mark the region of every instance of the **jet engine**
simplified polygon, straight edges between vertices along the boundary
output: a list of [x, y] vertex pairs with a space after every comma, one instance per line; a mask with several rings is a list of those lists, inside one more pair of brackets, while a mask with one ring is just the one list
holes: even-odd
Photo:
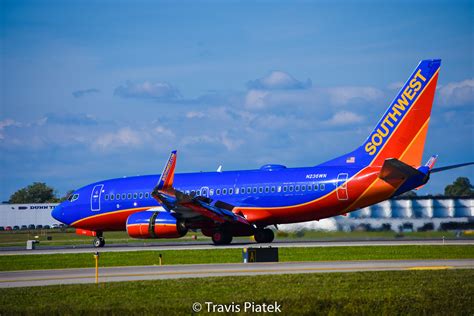
[[141, 212], [137, 212], [129, 216], [127, 220], [126, 227], [129, 236], [133, 238], [139, 238], [143, 239], [150, 238], [178, 238], [184, 236], [187, 232], [187, 228], [184, 224], [184, 222], [176, 218], [172, 213], [166, 212], [161, 212], [143, 211]]

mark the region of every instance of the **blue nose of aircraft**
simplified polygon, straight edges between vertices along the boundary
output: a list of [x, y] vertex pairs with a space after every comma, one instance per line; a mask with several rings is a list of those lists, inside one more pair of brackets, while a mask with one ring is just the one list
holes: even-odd
[[51, 214], [53, 218], [60, 222], [63, 222], [64, 214], [64, 209], [62, 205], [63, 204], [59, 204], [52, 210]]

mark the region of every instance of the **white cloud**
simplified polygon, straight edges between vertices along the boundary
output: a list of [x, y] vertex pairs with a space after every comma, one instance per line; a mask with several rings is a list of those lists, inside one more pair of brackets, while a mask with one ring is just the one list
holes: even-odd
[[251, 90], [247, 92], [245, 99], [245, 107], [249, 108], [250, 109], [259, 109], [264, 108], [266, 104], [265, 101], [265, 97], [267, 97], [269, 93], [269, 92], [261, 90]]
[[99, 136], [93, 144], [93, 146], [103, 150], [125, 146], [137, 146], [143, 143], [143, 138], [139, 132], [135, 131], [128, 127], [120, 129], [116, 132], [112, 133], [107, 133], [103, 135]]
[[0, 121], [0, 140], [4, 140], [5, 138], [5, 136], [3, 132], [5, 128], [12, 127], [19, 127], [23, 124], [12, 119], [7, 119]]
[[124, 86], [120, 86], [115, 89], [114, 94], [115, 95], [125, 98], [138, 98], [153, 99], [161, 101], [165, 101], [174, 100], [180, 96], [179, 90], [174, 87], [170, 84], [165, 82], [158, 82], [154, 83], [147, 81], [140, 83], [133, 83], [129, 81]]
[[398, 90], [402, 88], [404, 84], [403, 82], [392, 82], [394, 83], [390, 83], [387, 87], [388, 89], [393, 90]]
[[225, 147], [229, 151], [233, 151], [245, 143], [242, 140], [230, 137], [226, 130], [218, 135], [205, 135], [207, 134], [202, 135], [185, 137], [181, 140], [181, 145], [186, 146], [200, 144], [220, 145]]
[[175, 137], [175, 135], [172, 130], [166, 128], [162, 126], [158, 126], [154, 128], [154, 132], [158, 134], [160, 135], [158, 136]]
[[330, 98], [331, 102], [336, 105], [345, 105], [356, 99], [361, 99], [367, 101], [375, 101], [383, 96], [383, 92], [377, 88], [371, 87], [361, 87], [347, 86], [345, 87], [339, 87], [329, 88], [328, 91]]
[[203, 112], [197, 111], [191, 111], [186, 113], [186, 118], [190, 119], [197, 118], [201, 118], [205, 117], [205, 114]]
[[83, 97], [87, 95], [98, 93], [101, 91], [95, 88], [89, 88], [91, 89], [77, 90], [72, 92], [72, 94], [75, 98], [79, 98]]
[[453, 106], [474, 105], [474, 79], [468, 79], [463, 81], [449, 83], [439, 88], [439, 93], [440, 103], [445, 106]]
[[281, 71], [272, 71], [267, 75], [261, 78], [251, 81], [247, 83], [248, 88], [252, 89], [267, 90], [277, 90], [300, 89], [305, 89], [311, 87], [311, 80], [308, 78], [306, 82], [302, 82], [296, 79], [288, 73]]
[[365, 118], [355, 113], [347, 111], [341, 111], [334, 114], [333, 117], [326, 122], [330, 125], [346, 125], [350, 124], [359, 123], [363, 121], [364, 119]]

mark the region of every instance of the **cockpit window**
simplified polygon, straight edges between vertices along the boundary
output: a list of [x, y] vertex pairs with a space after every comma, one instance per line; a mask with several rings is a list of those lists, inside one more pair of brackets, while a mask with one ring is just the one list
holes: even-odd
[[68, 199], [70, 202], [74, 202], [75, 201], [79, 198], [79, 194], [72, 194], [74, 195], [70, 195]]

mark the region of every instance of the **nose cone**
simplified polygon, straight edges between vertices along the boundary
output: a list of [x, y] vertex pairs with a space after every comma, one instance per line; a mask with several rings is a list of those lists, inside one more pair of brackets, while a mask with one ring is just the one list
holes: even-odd
[[61, 203], [52, 210], [51, 214], [53, 218], [60, 222], [64, 223], [64, 208]]

